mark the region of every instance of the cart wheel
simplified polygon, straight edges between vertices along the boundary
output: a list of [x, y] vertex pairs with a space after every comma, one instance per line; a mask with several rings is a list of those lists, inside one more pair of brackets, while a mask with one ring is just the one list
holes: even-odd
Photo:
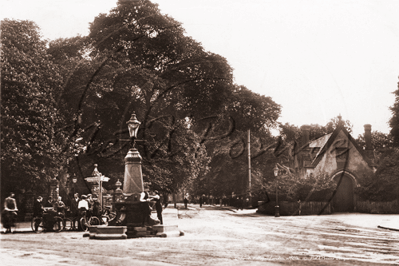
[[73, 220], [69, 218], [65, 218], [64, 221], [64, 226], [63, 230], [70, 231], [72, 231], [74, 228], [74, 224]]
[[[31, 228], [33, 232], [38, 232], [38, 233], [43, 231], [43, 222], [41, 217], [33, 217], [31, 223]], [[35, 227], [35, 226], [37, 226], [37, 231]]]
[[63, 219], [60, 217], [54, 217], [55, 220], [53, 226], [53, 231], [56, 232], [60, 232], [63, 228]]
[[89, 223], [91, 226], [100, 225], [101, 223], [99, 219], [100, 218], [98, 218], [94, 216], [92, 216], [89, 221]]
[[88, 228], [86, 224], [85, 218], [83, 217], [81, 218], [80, 218], [79, 222], [80, 226], [83, 231], [86, 231]]

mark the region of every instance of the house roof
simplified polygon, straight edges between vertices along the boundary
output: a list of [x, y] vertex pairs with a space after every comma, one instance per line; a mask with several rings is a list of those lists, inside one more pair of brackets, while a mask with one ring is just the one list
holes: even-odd
[[[310, 141], [304, 144], [297, 149], [295, 150], [295, 154], [297, 154], [304, 149], [307, 148], [321, 148], [324, 147], [328, 140], [332, 134], [333, 133], [329, 133], [317, 139], [313, 140]], [[320, 153], [321, 149], [319, 151]]]
[[333, 132], [320, 138], [315, 140], [308, 143], [310, 148], [311, 147], [319, 147], [316, 145], [320, 145], [321, 148], [315, 157], [310, 166], [312, 168], [316, 167], [321, 160], [323, 156], [323, 155], [331, 146], [334, 142], [340, 131], [341, 131], [346, 135], [348, 139], [361, 155], [363, 159], [370, 167], [374, 167], [374, 164], [370, 159], [366, 157], [359, 145], [358, 145], [354, 139], [346, 129], [342, 126], [338, 126]]
[[332, 133], [328, 134], [327, 134], [315, 140], [310, 141], [309, 143], [309, 147], [314, 148], [318, 147], [319, 148], [323, 147], [325, 145], [332, 134]]

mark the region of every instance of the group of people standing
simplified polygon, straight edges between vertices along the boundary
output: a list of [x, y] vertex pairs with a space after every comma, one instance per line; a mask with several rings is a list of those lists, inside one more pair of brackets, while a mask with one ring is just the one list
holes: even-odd
[[[75, 193], [72, 200], [68, 200], [67, 205], [62, 201], [62, 197], [60, 195], [55, 201], [51, 196], [47, 198], [46, 202], [43, 202], [43, 197], [41, 196], [36, 197], [33, 204], [33, 216], [36, 217], [49, 218], [46, 216], [58, 216], [65, 218], [68, 212], [69, 216], [75, 220], [79, 220], [84, 214], [88, 217], [93, 215], [98, 217], [101, 219], [102, 212], [100, 202], [96, 199], [93, 198], [91, 194], [78, 196], [79, 194]], [[147, 191], [142, 192], [140, 200], [143, 217], [143, 225], [147, 224], [152, 210], [152, 206], [154, 207], [157, 213], [157, 217], [162, 225], [163, 224], [162, 211], [163, 211], [162, 204], [162, 198], [159, 192], [155, 189], [153, 195], [149, 195]], [[14, 227], [18, 210], [15, 198], [15, 194], [11, 192], [9, 196], [5, 199], [3, 212], [2, 213], [2, 222], [5, 229], [6, 227], [7, 232], [11, 232], [11, 227]], [[150, 203], [155, 201], [155, 203], [151, 204]]]
[[37, 217], [41, 217], [46, 208], [46, 210], [51, 210], [55, 212], [60, 216], [64, 217], [67, 210], [66, 204], [62, 201], [62, 197], [60, 196], [54, 201], [52, 197], [48, 197], [47, 201], [43, 204], [43, 198], [42, 196], [38, 196], [35, 201], [33, 205], [33, 216]]
[[62, 201], [62, 197], [60, 196], [54, 201], [51, 195], [44, 204], [42, 196], [38, 196], [35, 201], [33, 205], [33, 213], [34, 217], [42, 217], [46, 220], [50, 220], [56, 215], [60, 217], [65, 218], [67, 212], [69, 212], [69, 216], [75, 220], [79, 220], [83, 215], [96, 215], [100, 216], [101, 212], [100, 204], [95, 200], [93, 199], [91, 193], [87, 196], [83, 194], [80, 198], [78, 193], [75, 193], [74, 198], [69, 202], [68, 206]]
[[92, 215], [96, 216], [100, 218], [102, 213], [101, 205], [97, 198], [93, 198], [92, 194], [85, 195], [81, 195], [80, 198], [78, 193], [75, 193], [74, 196], [73, 200], [71, 202], [71, 215], [76, 218], [78, 217], [82, 217], [83, 215], [92, 216]]

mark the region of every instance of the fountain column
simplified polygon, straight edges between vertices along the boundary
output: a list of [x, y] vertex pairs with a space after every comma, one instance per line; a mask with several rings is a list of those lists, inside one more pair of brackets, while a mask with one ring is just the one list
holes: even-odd
[[126, 195], [133, 196], [140, 193], [144, 191], [142, 172], [142, 163], [141, 165], [142, 158], [136, 148], [131, 148], [128, 152], [124, 160], [125, 162], [125, 168], [124, 177], [123, 190]]

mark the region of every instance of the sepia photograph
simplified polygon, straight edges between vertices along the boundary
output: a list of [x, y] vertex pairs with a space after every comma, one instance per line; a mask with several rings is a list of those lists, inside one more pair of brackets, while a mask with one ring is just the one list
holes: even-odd
[[399, 265], [399, 15], [399, 1], [357, 0], [200, 0], [1, 0], [0, 7], [1, 186], [0, 261], [2, 266], [21, 265], [127, 266], [208, 265]]

